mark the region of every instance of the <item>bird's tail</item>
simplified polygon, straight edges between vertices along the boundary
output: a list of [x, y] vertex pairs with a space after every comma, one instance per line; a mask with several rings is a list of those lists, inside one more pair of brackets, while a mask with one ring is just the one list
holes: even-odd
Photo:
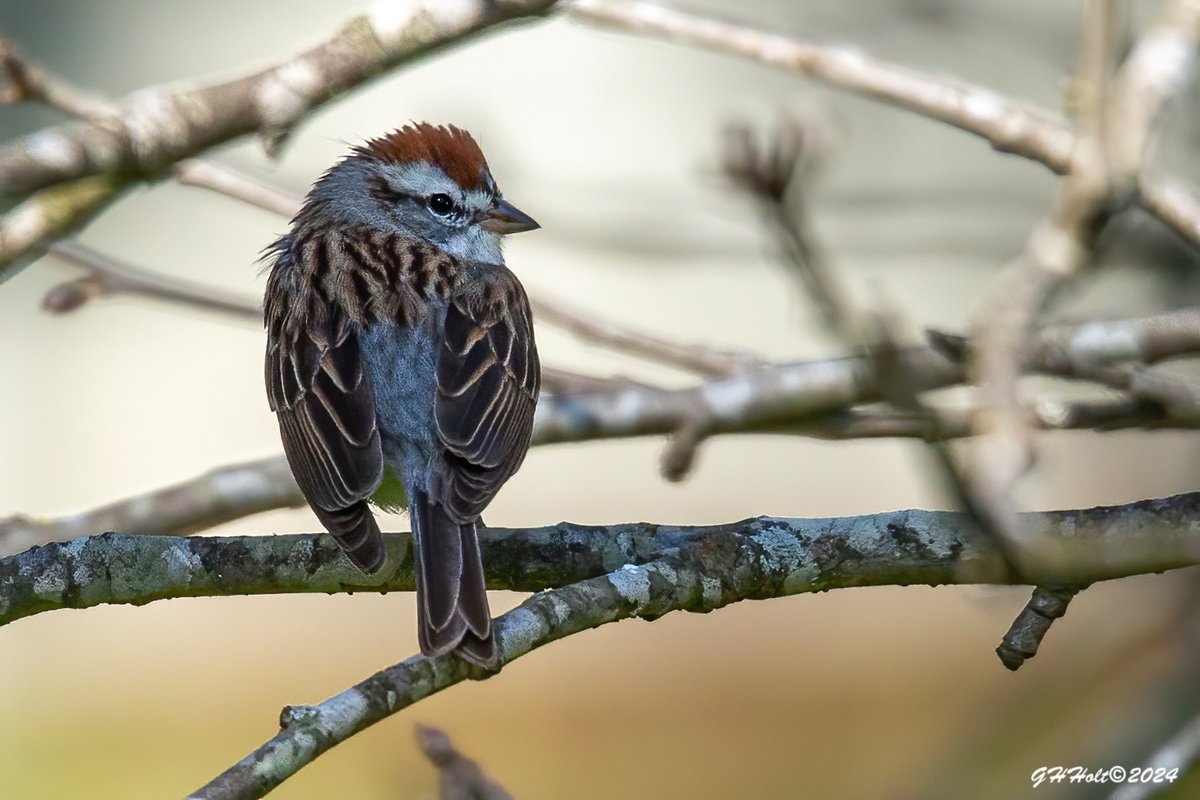
[[313, 510], [326, 529], [330, 532], [352, 562], [358, 567], [368, 573], [374, 573], [382, 567], [386, 559], [386, 552], [382, 535], [366, 501], [360, 501], [348, 507], [331, 511], [313, 505]]
[[424, 491], [413, 491], [410, 498], [410, 512], [414, 536], [419, 640], [422, 652], [434, 657], [455, 650], [467, 661], [490, 670], [499, 669], [498, 656], [487, 599], [482, 562], [475, 521], [461, 524], [451, 519], [441, 505], [430, 500]]

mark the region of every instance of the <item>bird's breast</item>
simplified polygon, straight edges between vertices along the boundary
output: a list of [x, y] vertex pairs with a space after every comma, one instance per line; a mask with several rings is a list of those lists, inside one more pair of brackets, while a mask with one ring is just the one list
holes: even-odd
[[385, 460], [409, 483], [408, 476], [415, 470], [423, 470], [438, 453], [434, 408], [436, 389], [437, 322], [445, 312], [444, 304], [435, 303], [424, 317], [413, 325], [399, 325], [393, 322], [375, 322], [364, 326], [359, 338], [359, 344], [372, 389]]

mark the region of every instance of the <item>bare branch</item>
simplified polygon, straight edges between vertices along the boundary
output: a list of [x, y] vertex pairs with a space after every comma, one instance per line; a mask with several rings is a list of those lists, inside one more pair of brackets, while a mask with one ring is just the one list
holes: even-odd
[[416, 738], [422, 751], [439, 772], [439, 800], [513, 800], [512, 796], [499, 784], [486, 775], [478, 763], [459, 752], [444, 731], [430, 726], [416, 725]]
[[1028, 660], [1035, 656], [1042, 640], [1055, 620], [1060, 618], [1065, 614], [1070, 602], [1083, 587], [1078, 586], [1062, 587], [1039, 586], [1034, 589], [1031, 598], [1012, 624], [996, 651], [1003, 665], [1011, 671], [1016, 671]]
[[[285, 60], [234, 79], [204, 84], [182, 84], [144, 88], [122, 103], [118, 114], [83, 122], [47, 128], [0, 147], [0, 186], [5, 194], [28, 193], [62, 182], [78, 187], [81, 178], [110, 188], [104, 197], [79, 195], [70, 216], [38, 237], [8, 235], [0, 241], [0, 265], [12, 270], [17, 258], [49, 243], [52, 231], [62, 232], [78, 226], [98, 213], [120, 188], [133, 180], [156, 178], [180, 161], [242, 135], [257, 132], [270, 154], [278, 150], [303, 117], [332, 99], [394, 67], [445, 48], [503, 23], [545, 14], [554, 0], [471, 1], [406, 3], [401, 0], [380, 0], [365, 14], [352, 17], [331, 37]], [[12, 225], [0, 221], [0, 231]]]
[[324, 103], [396, 66], [445, 48], [502, 23], [546, 13], [552, 0], [508, 0], [504, 2], [426, 2], [414, 4], [383, 0], [366, 13], [349, 18], [340, 30], [323, 41], [275, 64], [232, 79], [204, 84], [181, 84], [144, 88], [122, 104], [120, 113], [111, 119], [46, 129], [0, 148], [0, 184], [9, 192], [27, 192], [83, 176], [111, 173], [155, 177], [176, 162], [247, 133], [258, 133], [270, 153], [279, 149], [298, 121]]
[[113, 530], [136, 534], [145, 533], [186, 535], [255, 513], [279, 508], [302, 506], [304, 500], [284, 459], [276, 457], [222, 467], [186, 481], [81, 513], [47, 520], [17, 516], [0, 520], [0, 555], [15, 553], [32, 546], [54, 541], [63, 541], [98, 531]]
[[[1191, 719], [1169, 740], [1146, 760], [1144, 769], [1151, 770], [1152, 775], [1159, 770], [1166, 772], [1176, 770], [1181, 778], [1200, 763], [1200, 714]], [[1175, 784], [1175, 779], [1153, 782], [1136, 782], [1131, 781], [1120, 786], [1109, 796], [1109, 800], [1148, 800], [1170, 790]]]
[[230, 167], [214, 162], [188, 158], [174, 166], [174, 174], [181, 184], [207, 189], [282, 216], [290, 218], [299, 210], [301, 203], [300, 198], [275, 186], [253, 179]]
[[102, 175], [82, 178], [44, 189], [34, 194], [0, 218], [0, 283], [6, 281], [43, 253], [53, 242], [86, 224], [117, 198], [126, 184], [125, 180], [114, 176]]
[[20, 53], [11, 41], [0, 36], [0, 64], [9, 80], [9, 86], [0, 95], [0, 103], [13, 103], [31, 101], [38, 101], [59, 109], [71, 115], [87, 119], [100, 119], [114, 114], [118, 108], [107, 99], [82, 89], [52, 74]]
[[[971, 488], [991, 526], [1012, 541], [1022, 540], [1010, 495], [1013, 487], [1033, 458], [1026, 415], [1017, 388], [1033, 328], [1044, 305], [1062, 282], [1082, 267], [1091, 256], [1097, 237], [1114, 213], [1127, 203], [1136, 189], [1144, 151], [1156, 119], [1172, 89], [1178, 88], [1190, 69], [1200, 16], [1200, 2], [1169, 3], [1163, 19], [1143, 35], [1118, 73], [1111, 100], [1093, 109], [1092, 133], [1079, 140], [1074, 169], [1066, 179], [1054, 211], [1034, 229], [1023, 253], [998, 276], [980, 306], [976, 368], [986, 409], [979, 417]], [[1109, 38], [1103, 30], [1087, 29], [1101, 40], [1084, 47], [1105, 47]], [[1106, 97], [1104, 87], [1095, 89], [1096, 98]]]
[[213, 289], [200, 284], [162, 276], [116, 260], [78, 242], [60, 242], [49, 248], [53, 254], [85, 269], [87, 276], [53, 287], [43, 299], [43, 308], [54, 313], [64, 313], [75, 310], [91, 299], [126, 294], [195, 307], [207, 311], [228, 314], [240, 319], [262, 324], [262, 313], [259, 305], [238, 295]]
[[[994, 91], [945, 76], [935, 76], [873, 58], [858, 48], [826, 46], [798, 38], [719, 20], [656, 3], [621, 0], [575, 0], [565, 7], [568, 14], [585, 22], [730, 54], [799, 74], [838, 88], [934, 119], [984, 138], [998, 151], [1038, 161], [1060, 175], [1071, 170], [1076, 136], [1060, 117], [1028, 104], [1014, 101]], [[1200, 245], [1200, 200], [1183, 185], [1146, 176], [1141, 183], [1141, 199], [1147, 209], [1191, 243]]]
[[566, 307], [559, 301], [549, 301], [543, 298], [530, 298], [537, 322], [548, 322], [586, 341], [704, 376], [727, 377], [765, 364], [762, 360], [748, 353], [725, 351], [697, 345], [679, 343], [663, 339], [608, 321], [596, 319], [583, 312]]

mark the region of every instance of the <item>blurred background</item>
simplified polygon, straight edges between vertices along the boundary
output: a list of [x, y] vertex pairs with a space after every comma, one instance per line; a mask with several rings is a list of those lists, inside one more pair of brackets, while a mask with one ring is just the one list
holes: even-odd
[[[681, 797], [1013, 798], [1032, 794], [1029, 776], [1038, 766], [1134, 767], [1199, 708], [1200, 623], [1190, 613], [1198, 576], [1194, 570], [1100, 584], [1079, 596], [1032, 662], [1015, 674], [1003, 669], [992, 650], [1028, 596], [1026, 587], [865, 588], [736, 605], [714, 613], [613, 624], [543, 648], [483, 683], [458, 686], [341, 744], [276, 791], [278, 798], [433, 798], [437, 776], [413, 742], [414, 721], [439, 726], [518, 798]], [[312, 115], [274, 163], [250, 139], [210, 155], [298, 194], [353, 144], [413, 120], [455, 123], [476, 135], [505, 194], [544, 227], [510, 241], [506, 256], [531, 293], [675, 339], [750, 350], [773, 359], [819, 358], [843, 352], [773, 256], [755, 209], [716, 178], [722, 128], [732, 120], [767, 125], [792, 109], [816, 109], [834, 122], [837, 143], [810, 196], [815, 224], [856, 293], [893, 302], [912, 326], [964, 331], [975, 298], [1052, 202], [1056, 179], [1041, 165], [993, 153], [986, 143], [950, 128], [740, 60], [552, 20], [495, 33], [387, 76]], [[417, 650], [412, 597], [358, 595], [193, 599], [45, 614], [0, 629], [0, 798], [161, 798], [194, 790], [273, 734], [282, 705], [317, 702]], [[263, 332], [213, 316], [132, 300], [101, 302], [60, 318], [39, 311], [45, 291], [78, 273], [49, 256], [0, 288], [0, 516], [73, 512], [184, 479], [219, 465], [280, 452], [262, 385]], [[923, 444], [905, 441], [826, 442], [760, 435], [709, 440], [688, 480], [671, 484], [660, 478], [658, 438], [538, 447], [488, 510], [491, 525], [618, 522], [711, 523], [758, 515], [829, 516], [948, 505]], [[164, 81], [240, 72], [331, 33], [359, 4], [290, 0], [167, 3], [150, 0], [0, 0], [0, 33], [64, 77], [114, 97]], [[1055, 109], [1075, 60], [1082, 4], [1024, 0], [756, 1], [736, 4], [740, 19], [981, 84]], [[286, 228], [283, 218], [168, 181], [133, 192], [84, 231], [80, 240], [144, 268], [261, 296], [258, 253]], [[1033, 509], [1113, 504], [1196, 489], [1200, 439], [1190, 432], [1046, 434], [1021, 502]], [[1150, 219], [1131, 214], [1096, 274], [1072, 287], [1053, 314], [1060, 319], [1130, 316], [1198, 302], [1200, 261]], [[682, 386], [689, 378], [586, 345], [544, 324], [536, 332], [545, 364]], [[1200, 100], [1193, 86], [1163, 136], [1164, 169], [1200, 181]], [[257, 535], [318, 529], [308, 509], [256, 515], [214, 532]], [[0, 108], [0, 141], [61, 120], [57, 113], [33, 105]], [[1038, 798], [1100, 797], [1107, 787], [1042, 785]], [[497, 615], [522, 599], [502, 592], [491, 600]], [[687, 7], [730, 13], [724, 3], [689, 1]]]

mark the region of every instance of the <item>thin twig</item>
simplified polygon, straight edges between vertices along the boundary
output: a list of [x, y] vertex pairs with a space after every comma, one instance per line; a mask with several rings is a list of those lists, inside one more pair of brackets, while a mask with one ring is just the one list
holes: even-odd
[[446, 733], [440, 729], [424, 725], [416, 725], [416, 738], [421, 751], [439, 771], [439, 787], [438, 800], [513, 800], [512, 796], [498, 783], [487, 776], [477, 762], [459, 752]]
[[132, 295], [201, 309], [205, 311], [227, 314], [246, 321], [262, 324], [262, 310], [258, 304], [234, 293], [224, 292], [196, 283], [168, 277], [141, 269], [107, 256], [86, 245], [76, 242], [60, 242], [49, 248], [52, 254], [85, 269], [86, 275], [52, 288], [42, 300], [45, 310], [60, 314], [75, 310], [93, 298]]
[[0, 64], [10, 83], [0, 94], [0, 104], [32, 101], [41, 102], [83, 119], [100, 120], [117, 112], [117, 106], [107, 99], [79, 87], [55, 75], [29, 59], [17, 49], [13, 42], [0, 35]]
[[765, 362], [749, 353], [735, 352], [667, 340], [608, 321], [589, 316], [585, 312], [569, 308], [560, 301], [549, 301], [543, 298], [530, 298], [537, 322], [547, 322], [580, 338], [625, 353], [638, 356], [700, 375], [714, 377], [728, 377], [743, 371], [763, 366]]

